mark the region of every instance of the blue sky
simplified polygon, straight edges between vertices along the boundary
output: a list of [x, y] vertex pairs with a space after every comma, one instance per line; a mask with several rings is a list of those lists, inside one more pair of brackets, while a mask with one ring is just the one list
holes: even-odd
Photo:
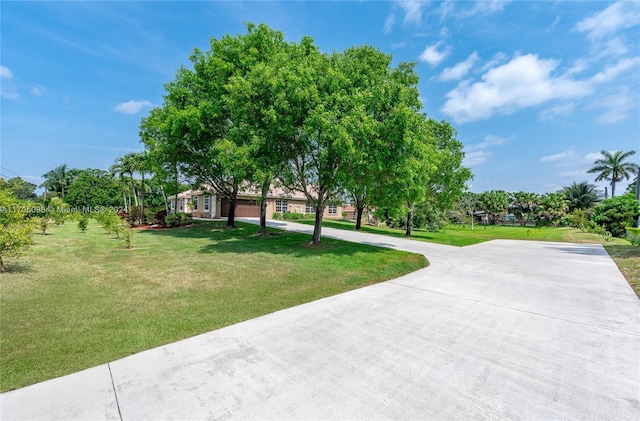
[[195, 47], [206, 49], [210, 38], [245, 33], [244, 22], [264, 23], [283, 32], [287, 40], [298, 41], [305, 35], [311, 36], [323, 51], [342, 50], [355, 45], [370, 44], [393, 56], [395, 62], [416, 62], [424, 110], [430, 117], [452, 121], [466, 150], [466, 161], [476, 177], [470, 184], [472, 191], [491, 190], [552, 192], [574, 181], [593, 180], [593, 176], [585, 172], [601, 150], [636, 150], [635, 162], [640, 162], [640, 2], [510, 1], [474, 1], [255, 2], [88, 2], [0, 2], [1, 52], [0, 61], [1, 117], [0, 173], [5, 179], [18, 175], [39, 185], [41, 175], [63, 162], [74, 168], [108, 168], [119, 155], [142, 149], [138, 136], [139, 122], [153, 106], [162, 104], [163, 85], [172, 80], [178, 66], [189, 65], [188, 56]]

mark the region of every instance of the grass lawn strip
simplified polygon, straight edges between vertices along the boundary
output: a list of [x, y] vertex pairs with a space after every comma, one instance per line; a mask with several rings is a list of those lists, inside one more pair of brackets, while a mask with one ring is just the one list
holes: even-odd
[[421, 255], [323, 238], [320, 247], [308, 247], [309, 235], [270, 230], [272, 236], [258, 237], [256, 226], [241, 224], [234, 230], [224, 229], [224, 223], [198, 222], [195, 227], [166, 230], [147, 230], [136, 232], [131, 250], [92, 221], [84, 234], [72, 222], [51, 230], [49, 235], [34, 235], [36, 244], [28, 254], [19, 260], [8, 260], [10, 272], [0, 276], [0, 391], [6, 391], [74, 372], [145, 350], [293, 306], [400, 276], [427, 266], [427, 260]]

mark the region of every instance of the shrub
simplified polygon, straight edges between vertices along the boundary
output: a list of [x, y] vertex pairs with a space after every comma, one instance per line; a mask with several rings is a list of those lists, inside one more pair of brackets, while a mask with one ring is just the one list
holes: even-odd
[[78, 221], [78, 227], [82, 232], [86, 232], [86, 231], [88, 227], [88, 217], [87, 217], [83, 215]]
[[626, 235], [625, 227], [630, 226], [636, 226], [638, 218], [640, 215], [640, 205], [633, 194], [627, 194], [622, 196], [614, 197], [604, 200], [593, 209], [593, 221], [602, 227], [616, 237], [624, 238]]
[[165, 210], [160, 210], [156, 212], [155, 213], [154, 218], [154, 222], [158, 224], [160, 224], [164, 226], [166, 225], [165, 220], [167, 214]]
[[192, 216], [188, 214], [182, 213], [178, 213], [176, 214], [172, 214], [166, 215], [165, 219], [165, 223], [166, 227], [171, 228], [187, 225], [192, 223]]
[[636, 246], [640, 246], [640, 228], [628, 227], [626, 227], [627, 238], [631, 243], [632, 245]]
[[49, 220], [50, 219], [46, 216], [42, 216], [44, 217], [37, 218], [35, 222], [37, 227], [42, 233], [45, 236], [50, 223]]
[[567, 215], [567, 221], [570, 227], [579, 229], [583, 231], [587, 230], [589, 226], [589, 221], [592, 215], [587, 211], [580, 209], [575, 209], [571, 214]]
[[279, 212], [274, 212], [273, 215], [273, 219], [275, 220], [279, 220], [283, 219], [283, 214]]
[[121, 231], [123, 241], [124, 241], [127, 248], [131, 248], [132, 239], [134, 234], [134, 232], [131, 228], [127, 227], [123, 227]]
[[304, 214], [300, 213], [285, 212], [283, 215], [283, 219], [286, 220], [300, 220], [305, 219], [305, 218]]

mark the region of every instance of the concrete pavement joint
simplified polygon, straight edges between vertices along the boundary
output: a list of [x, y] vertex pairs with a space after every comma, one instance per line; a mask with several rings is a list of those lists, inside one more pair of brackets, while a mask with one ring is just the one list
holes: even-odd
[[440, 295], [490, 306], [494, 306], [500, 308], [534, 315], [544, 317], [576, 324], [597, 329], [604, 330], [634, 337], [640, 338], [640, 334], [625, 331], [621, 331], [578, 321], [555, 316], [502, 305], [464, 297], [456, 295], [439, 292], [416, 287], [416, 286], [402, 284], [391, 281], [387, 281], [388, 284], [392, 284], [397, 286], [434, 294]]
[[120, 421], [124, 421], [123, 420], [121, 412], [116, 388], [112, 372], [110, 363], [106, 363], [109, 370], [109, 373], [113, 389], [116, 404]]

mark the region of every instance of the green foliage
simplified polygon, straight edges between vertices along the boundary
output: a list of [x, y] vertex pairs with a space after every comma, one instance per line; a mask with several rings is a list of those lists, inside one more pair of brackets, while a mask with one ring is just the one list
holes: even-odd
[[38, 218], [37, 219], [36, 217], [34, 221], [35, 225], [40, 231], [43, 235], [46, 235], [51, 222], [48, 216], [43, 216]]
[[86, 232], [86, 231], [88, 227], [89, 218], [85, 215], [82, 215], [78, 221], [78, 227], [82, 232]]
[[77, 176], [80, 170], [76, 169], [69, 169], [65, 163], [42, 175], [45, 180], [41, 186], [45, 188], [48, 192], [52, 192], [57, 193], [60, 197], [64, 199], [67, 190]]
[[191, 214], [181, 213], [172, 213], [165, 216], [165, 224], [167, 228], [173, 228], [188, 225], [193, 222]]
[[627, 238], [631, 243], [632, 245], [636, 246], [640, 246], [640, 228], [634, 227], [627, 227], [625, 228], [626, 230]]
[[479, 195], [479, 208], [485, 212], [489, 218], [490, 223], [494, 224], [505, 215], [509, 207], [509, 196], [507, 192], [500, 190], [493, 190], [491, 191], [484, 192]]
[[0, 179], [0, 189], [7, 189], [11, 191], [15, 196], [19, 200], [34, 200], [38, 197], [35, 193], [36, 185], [32, 183], [28, 182], [24, 180], [20, 177], [15, 177], [6, 181], [6, 182], [2, 179]]
[[128, 249], [131, 248], [131, 245], [134, 234], [134, 230], [128, 227], [124, 227], [121, 231], [122, 239]]
[[274, 212], [273, 215], [273, 219], [276, 220], [282, 220], [283, 218], [283, 214], [280, 212]]
[[599, 198], [596, 186], [585, 181], [578, 183], [574, 182], [569, 186], [564, 187], [561, 192], [569, 203], [569, 211], [573, 211], [577, 209], [584, 210], [591, 208], [598, 202]]
[[630, 194], [611, 198], [601, 201], [593, 210], [593, 221], [597, 224], [601, 226], [609, 232], [615, 237], [624, 238], [626, 234], [625, 227], [631, 226], [632, 227], [637, 225], [638, 218], [640, 217], [640, 206], [634, 195]]
[[580, 229], [581, 231], [585, 231], [589, 229], [589, 224], [592, 216], [592, 212], [581, 209], [574, 209], [572, 213], [567, 216], [567, 221], [569, 226]]
[[563, 193], [547, 193], [539, 197], [539, 204], [535, 211], [539, 220], [539, 224], [549, 226], [558, 226], [563, 217], [565, 216], [568, 209], [568, 205]]
[[94, 217], [108, 233], [118, 235], [122, 221], [122, 220], [116, 211], [112, 209], [104, 209], [94, 213]]
[[24, 202], [19, 201], [11, 191], [7, 189], [0, 189], [0, 272], [4, 272], [5, 268], [3, 260], [4, 257], [16, 257], [22, 255], [32, 243], [33, 224], [26, 219], [27, 214]]
[[83, 208], [90, 211], [103, 207], [116, 207], [121, 205], [121, 188], [116, 180], [106, 171], [95, 169], [79, 170], [76, 178], [68, 188], [65, 200], [71, 206], [77, 208]]
[[[304, 213], [289, 212], [288, 211], [281, 215], [283, 220], [296, 220], [311, 219], [315, 219], [315, 215], [314, 213], [310, 213], [302, 214]], [[275, 216], [274, 219], [276, 219]]]

